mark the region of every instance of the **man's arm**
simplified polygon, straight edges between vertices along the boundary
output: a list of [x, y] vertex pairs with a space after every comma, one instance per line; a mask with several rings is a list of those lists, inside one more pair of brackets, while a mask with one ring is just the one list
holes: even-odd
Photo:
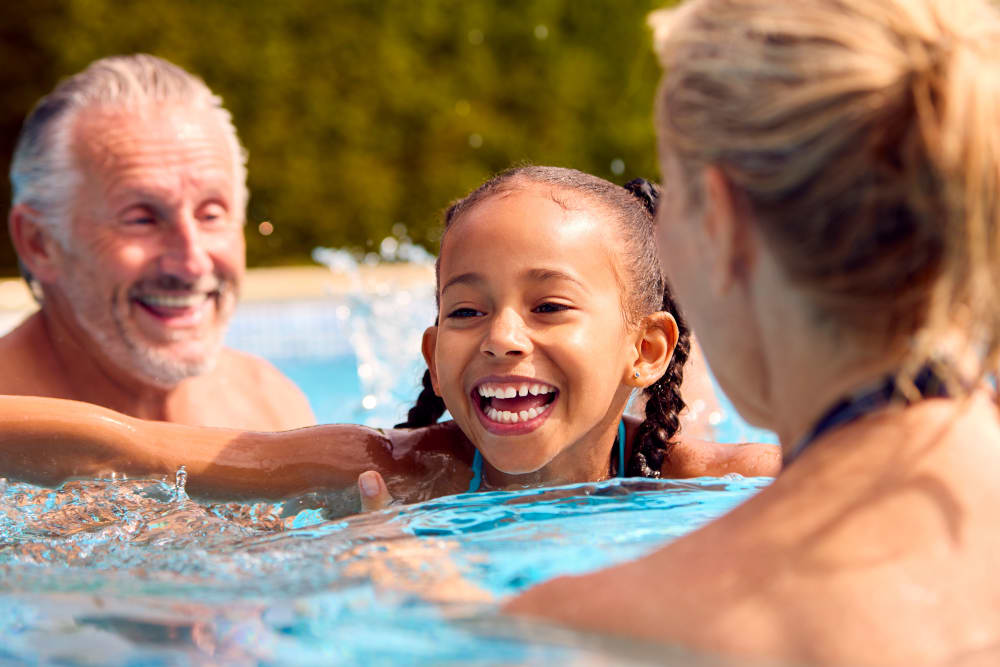
[[172, 475], [181, 464], [187, 467], [189, 492], [196, 496], [219, 498], [280, 498], [310, 490], [352, 487], [362, 472], [376, 469], [390, 479], [406, 480], [408, 460], [393, 458], [391, 438], [375, 430], [355, 425], [328, 425], [274, 433], [243, 431], [140, 420], [91, 404], [65, 400], [24, 396], [0, 396], [0, 475], [38, 484], [55, 485], [70, 478], [103, 476], [115, 472], [133, 475]]

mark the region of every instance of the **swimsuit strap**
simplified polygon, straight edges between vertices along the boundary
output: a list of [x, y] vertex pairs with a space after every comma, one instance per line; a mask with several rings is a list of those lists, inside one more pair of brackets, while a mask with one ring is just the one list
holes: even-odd
[[[828, 410], [815, 425], [783, 458], [783, 467], [789, 464], [822, 435], [840, 426], [847, 424], [879, 410], [894, 402], [910, 405], [915, 401], [909, 399], [901, 390], [894, 375], [888, 375], [880, 381], [844, 398]], [[929, 365], [924, 365], [913, 379], [913, 384], [919, 395], [920, 399], [934, 397], [948, 397], [947, 382]]]
[[[625, 434], [625, 427], [623, 419], [619, 424], [618, 431], [614, 447], [617, 451], [618, 457], [618, 464], [617, 477], [621, 478], [624, 477], [624, 464], [625, 456], [624, 452]], [[472, 468], [473, 476], [470, 482], [468, 493], [477, 492], [481, 486], [482, 476], [483, 458], [478, 449], [475, 449]]]

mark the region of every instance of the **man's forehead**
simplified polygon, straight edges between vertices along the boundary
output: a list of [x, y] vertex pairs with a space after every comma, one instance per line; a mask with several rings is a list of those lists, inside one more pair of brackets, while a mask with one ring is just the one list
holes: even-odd
[[171, 154], [195, 153], [230, 162], [234, 159], [226, 131], [216, 113], [209, 109], [193, 109], [172, 105], [161, 107], [143, 105], [136, 107], [96, 107], [79, 111], [72, 130], [72, 143], [78, 155], [103, 163], [127, 158], [136, 153], [162, 151], [168, 159]]

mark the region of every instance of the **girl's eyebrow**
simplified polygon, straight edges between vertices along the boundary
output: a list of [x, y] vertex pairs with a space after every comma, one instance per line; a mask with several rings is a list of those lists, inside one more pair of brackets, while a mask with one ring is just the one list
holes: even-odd
[[546, 269], [539, 268], [529, 270], [526, 275], [528, 279], [541, 282], [551, 280], [560, 280], [572, 282], [582, 288], [586, 288], [582, 281], [575, 277], [565, 272], [554, 269]]
[[443, 294], [448, 288], [457, 284], [478, 284], [484, 282], [484, 278], [481, 274], [473, 272], [467, 272], [454, 277], [444, 284], [440, 290]]

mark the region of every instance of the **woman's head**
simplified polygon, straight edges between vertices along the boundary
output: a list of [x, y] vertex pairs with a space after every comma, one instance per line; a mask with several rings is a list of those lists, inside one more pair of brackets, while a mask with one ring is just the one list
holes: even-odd
[[1000, 195], [1000, 27], [995, 11], [979, 0], [808, 0], [780, 4], [768, 0], [695, 0], [676, 11], [653, 16], [665, 72], [658, 99], [657, 121], [664, 172], [683, 174], [687, 184], [682, 196], [689, 214], [701, 211], [706, 201], [706, 168], [716, 168], [763, 238], [788, 282], [799, 290], [814, 316], [842, 336], [862, 339], [870, 334], [910, 353], [910, 364], [928, 358], [934, 340], [959, 329], [994, 360], [1000, 335], [1000, 305], [996, 288], [1000, 275], [1000, 241], [997, 237]]
[[[682, 323], [679, 337], [673, 319], [662, 311], [675, 311], [659, 268], [653, 235], [652, 188], [633, 185], [631, 190], [574, 170], [546, 167], [523, 167], [496, 176], [447, 211], [438, 268], [439, 319], [424, 343], [431, 373], [425, 380], [426, 389], [406, 426], [416, 426], [436, 420], [441, 406], [428, 399], [430, 388], [443, 395], [453, 417], [490, 462], [510, 473], [533, 472], [557, 458], [573, 457], [597, 437], [609, 448], [619, 416], [633, 388], [650, 387], [649, 415], [641, 435], [649, 444], [630, 464], [633, 474], [651, 473], [642, 466], [658, 469], [682, 407], [678, 392], [688, 339]], [[499, 395], [525, 384], [529, 395], [505, 400]]]

